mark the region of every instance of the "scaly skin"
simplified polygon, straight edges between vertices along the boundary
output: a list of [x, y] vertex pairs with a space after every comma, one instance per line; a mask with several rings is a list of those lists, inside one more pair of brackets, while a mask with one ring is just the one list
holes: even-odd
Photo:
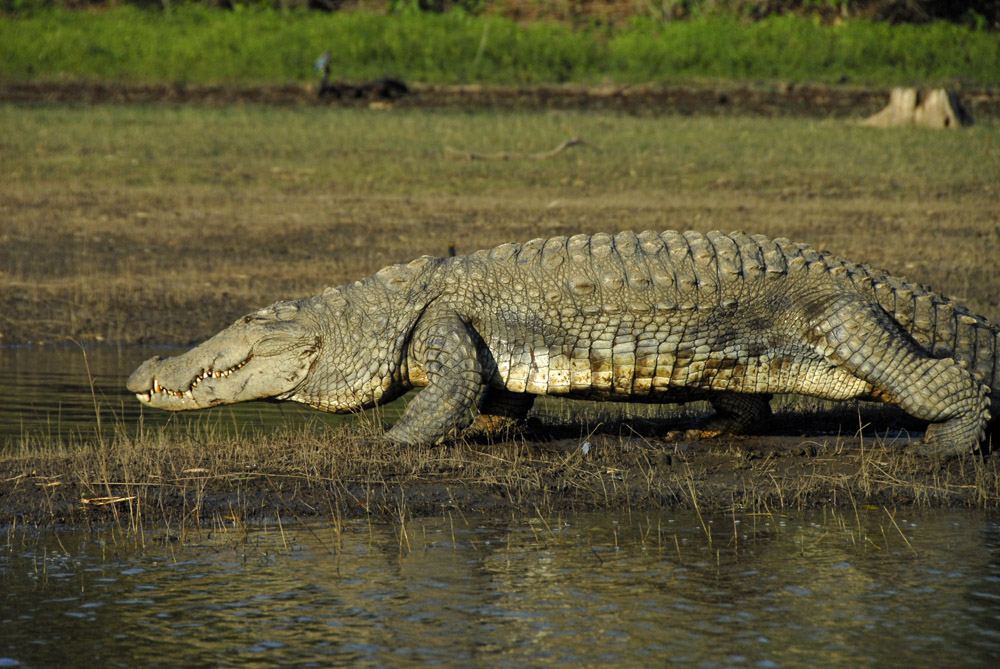
[[128, 386], [146, 404], [177, 411], [262, 398], [295, 400], [325, 411], [349, 412], [392, 400], [416, 385], [424, 387], [386, 436], [399, 443], [424, 444], [455, 435], [477, 417], [475, 427], [492, 431], [524, 417], [536, 395], [639, 402], [682, 402], [707, 397], [718, 413], [704, 424], [706, 434], [743, 431], [769, 413], [768, 401], [772, 393], [796, 393], [836, 400], [862, 398], [886, 401], [930, 423], [922, 448], [925, 453], [952, 454], [972, 451], [983, 438], [992, 402], [998, 402], [997, 327], [944, 297], [881, 272], [791, 242], [737, 233], [628, 233], [534, 240], [447, 259], [426, 257], [382, 270], [372, 277], [298, 302], [280, 303], [245, 317], [203, 344], [177, 358], [148, 360], [129, 379]]

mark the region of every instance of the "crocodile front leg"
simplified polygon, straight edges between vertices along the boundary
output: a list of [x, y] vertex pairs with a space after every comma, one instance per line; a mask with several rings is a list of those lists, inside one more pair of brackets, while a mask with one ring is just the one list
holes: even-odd
[[412, 339], [408, 356], [412, 379], [417, 376], [415, 385], [426, 384], [386, 436], [391, 441], [408, 444], [431, 444], [458, 433], [471, 422], [479, 396], [485, 387], [475, 339], [467, 324], [454, 312], [436, 315], [425, 314], [418, 323]]

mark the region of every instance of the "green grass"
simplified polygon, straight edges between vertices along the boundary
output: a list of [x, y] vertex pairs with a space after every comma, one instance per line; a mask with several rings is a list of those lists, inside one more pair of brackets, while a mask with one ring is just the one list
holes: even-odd
[[943, 23], [895, 26], [858, 20], [831, 27], [801, 16], [775, 17], [745, 25], [727, 16], [706, 16], [685, 22], [661, 22], [639, 17], [620, 30], [597, 27], [576, 30], [557, 23], [518, 24], [500, 17], [479, 17], [461, 12], [441, 14], [405, 12], [399, 14], [287, 12], [262, 9], [228, 12], [188, 6], [165, 13], [124, 8], [92, 13], [47, 9], [0, 17], [0, 78], [11, 80], [79, 79], [152, 82], [156, 81], [240, 84], [313, 80], [312, 63], [325, 49], [331, 49], [334, 78], [361, 80], [392, 74], [414, 81], [443, 83], [472, 81], [509, 84], [714, 79], [806, 80], [838, 83], [1000, 85], [1000, 34]]
[[[28, 107], [0, 105], [0, 122], [9, 132], [0, 135], [0, 155], [5, 156], [5, 183], [34, 182], [41, 184], [103, 181], [155, 186], [165, 183], [201, 184], [207, 176], [243, 182], [247, 187], [294, 188], [310, 185], [350, 192], [376, 180], [373, 190], [385, 193], [495, 193], [497, 188], [549, 192], [564, 177], [591, 178], [590, 192], [613, 194], [629, 184], [655, 192], [683, 178], [686, 191], [725, 179], [757, 192], [809, 183], [819, 186], [858, 187], [862, 195], [875, 195], [890, 181], [910, 194], [970, 184], [1000, 169], [995, 147], [997, 124], [988, 118], [965, 133], [935, 133], [916, 128], [882, 132], [839, 120], [696, 117], [644, 118], [577, 113], [466, 113], [416, 110], [384, 113], [353, 109], [246, 107], [99, 106], [91, 108], [68, 106]], [[547, 150], [571, 135], [583, 135], [597, 147], [577, 147], [550, 161], [466, 161], [446, 156], [444, 146], [487, 153], [497, 151], [531, 152]], [[274, 174], [297, 168], [303, 172], [298, 180], [275, 179]], [[318, 172], [310, 180], [308, 167]]]
[[[981, 175], [1000, 172], [1000, 160], [994, 150], [998, 126], [989, 118], [966, 133], [932, 133], [918, 128], [883, 132], [836, 120], [682, 117], [657, 119], [570, 113], [474, 113], [418, 111], [382, 113], [352, 109], [248, 107], [201, 108], [135, 105], [87, 108], [0, 106], [0, 125], [10, 131], [0, 138], [0, 156], [5, 157], [5, 186], [84, 188], [97, 184], [107, 188], [234, 188], [270, 191], [456, 196], [509, 194], [549, 196], [613, 195], [629, 191], [646, 194], [668, 192], [709, 193], [721, 186], [750, 195], [775, 195], [792, 188], [825, 193], [882, 198], [958, 195], [981, 186], [986, 197], [997, 196], [996, 185]], [[582, 135], [594, 145], [575, 147], [550, 160], [469, 161], [446, 154], [445, 147], [488, 154], [501, 151], [527, 153], [549, 150], [572, 135]]]

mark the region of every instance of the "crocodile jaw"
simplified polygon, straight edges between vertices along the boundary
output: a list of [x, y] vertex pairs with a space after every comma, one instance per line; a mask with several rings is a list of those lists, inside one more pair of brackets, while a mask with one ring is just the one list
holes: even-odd
[[258, 399], [281, 399], [294, 391], [304, 381], [315, 358], [315, 353], [297, 355], [282, 363], [280, 370], [276, 370], [273, 362], [251, 356], [229, 367], [197, 369], [193, 375], [188, 371], [186, 381], [179, 381], [168, 367], [175, 366], [181, 356], [165, 359], [157, 357], [148, 360], [131, 375], [127, 383], [129, 390], [135, 392], [138, 400], [148, 406], [171, 411], [193, 410]]
[[286, 305], [276, 305], [279, 309], [272, 307], [245, 318], [198, 346], [180, 355], [165, 359], [157, 356], [145, 361], [128, 379], [127, 386], [143, 404], [161, 409], [174, 411], [191, 410], [260, 399], [283, 399], [291, 395], [303, 384], [319, 354], [322, 343], [314, 331], [292, 319], [298, 310]]

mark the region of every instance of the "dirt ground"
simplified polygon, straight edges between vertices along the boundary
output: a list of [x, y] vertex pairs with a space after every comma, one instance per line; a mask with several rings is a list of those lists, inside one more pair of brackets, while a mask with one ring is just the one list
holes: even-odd
[[[823, 118], [874, 114], [887, 103], [889, 91], [885, 88], [815, 84], [706, 84], [701, 86], [660, 84], [587, 86], [577, 85], [544, 85], [525, 87], [478, 85], [438, 85], [410, 84], [411, 94], [385, 101], [372, 86], [373, 93], [318, 96], [316, 85], [285, 85], [233, 87], [187, 84], [138, 84], [72, 81], [68, 82], [0, 82], [0, 101], [16, 103], [157, 103], [227, 105], [232, 104], [376, 106], [385, 105], [400, 108], [483, 110], [547, 110], [612, 111], [640, 115], [679, 114], [747, 114], [770, 117], [787, 116]], [[1000, 117], [1000, 90], [970, 89], [958, 92], [973, 117]], [[348, 89], [354, 84], [338, 84]]]

